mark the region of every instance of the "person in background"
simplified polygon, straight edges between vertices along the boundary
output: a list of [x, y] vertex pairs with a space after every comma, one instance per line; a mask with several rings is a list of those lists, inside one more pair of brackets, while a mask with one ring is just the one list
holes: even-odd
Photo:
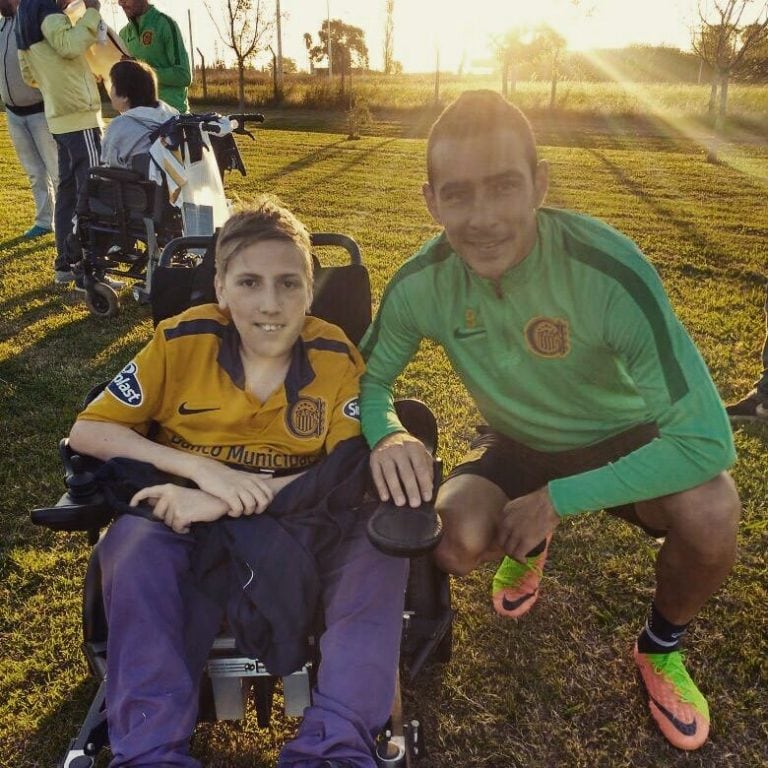
[[188, 89], [192, 81], [189, 59], [178, 24], [169, 16], [161, 12], [146, 0], [117, 0], [128, 19], [128, 24], [120, 30], [119, 34], [132, 56], [150, 65], [156, 71], [159, 88], [159, 98], [183, 114], [189, 111], [187, 96]]
[[0, 24], [0, 59], [3, 63], [0, 78], [0, 96], [5, 106], [9, 134], [19, 160], [30, 182], [35, 206], [35, 219], [31, 227], [23, 233], [22, 238], [33, 239], [53, 232], [53, 217], [55, 192], [58, 182], [57, 147], [46, 122], [43, 99], [39, 90], [26, 84], [21, 75], [16, 38], [16, 12], [20, 0], [0, 0], [0, 13], [2, 17]]
[[123, 60], [115, 64], [110, 71], [111, 88], [109, 93], [112, 105], [119, 114], [109, 124], [105, 131], [102, 143], [102, 162], [108, 166], [132, 168], [132, 161], [135, 156], [148, 152], [151, 144], [150, 133], [179, 112], [158, 98], [156, 74], [147, 64], [134, 60]]
[[54, 224], [57, 252], [54, 267], [54, 282], [60, 285], [75, 281], [68, 237], [72, 232], [77, 200], [86, 181], [89, 168], [99, 164], [102, 120], [100, 95], [97, 83], [84, 54], [98, 40], [98, 29], [101, 21], [99, 0], [85, 0], [86, 11], [74, 26], [63, 11], [68, 4], [67, 0], [23, 0], [18, 7], [16, 34], [22, 77], [29, 86], [38, 87], [43, 96], [46, 121], [58, 147], [58, 177]]

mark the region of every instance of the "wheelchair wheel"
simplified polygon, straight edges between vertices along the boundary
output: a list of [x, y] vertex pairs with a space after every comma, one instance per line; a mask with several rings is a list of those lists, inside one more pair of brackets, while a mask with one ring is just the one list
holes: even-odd
[[86, 291], [85, 301], [87, 306], [91, 313], [97, 316], [106, 318], [115, 316], [119, 309], [119, 299], [117, 294], [113, 288], [104, 283], [96, 282], [91, 288]]

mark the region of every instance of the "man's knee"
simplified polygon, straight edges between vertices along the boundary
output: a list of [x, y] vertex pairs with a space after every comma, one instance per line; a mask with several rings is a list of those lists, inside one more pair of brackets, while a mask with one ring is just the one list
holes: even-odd
[[434, 553], [435, 564], [443, 571], [456, 576], [465, 576], [481, 563], [490, 558], [488, 554], [492, 546], [495, 527], [488, 524], [487, 520], [479, 519], [465, 508], [460, 509], [449, 503], [437, 501], [436, 510], [443, 523], [443, 536]]
[[734, 484], [728, 473], [723, 472], [714, 479], [683, 493], [670, 497], [671, 503], [667, 509], [668, 535], [676, 538], [694, 552], [700, 562], [713, 564], [722, 563], [724, 557], [731, 560], [735, 557], [736, 537], [741, 510], [741, 504]]

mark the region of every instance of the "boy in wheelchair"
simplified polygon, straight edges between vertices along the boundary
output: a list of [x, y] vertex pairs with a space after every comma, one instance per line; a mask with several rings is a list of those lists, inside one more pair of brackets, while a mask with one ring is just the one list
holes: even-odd
[[150, 134], [172, 117], [178, 114], [177, 110], [158, 98], [156, 74], [147, 64], [134, 60], [122, 60], [113, 65], [110, 71], [111, 86], [109, 95], [113, 107], [119, 114], [109, 123], [102, 140], [101, 160], [103, 164], [111, 167], [134, 168], [134, 158], [146, 156], [151, 146]]
[[[99, 547], [105, 608], [109, 627], [107, 654], [107, 716], [114, 766], [147, 765], [199, 766], [188, 751], [197, 714], [199, 678], [224, 611], [196, 570], [204, 534], [227, 529], [235, 538], [259, 540], [272, 529], [263, 525], [282, 498], [304, 487], [311, 497], [319, 470], [343, 484], [351, 469], [337, 458], [361, 441], [356, 403], [363, 363], [357, 351], [337, 327], [305, 315], [312, 296], [312, 265], [308, 232], [289, 211], [264, 198], [253, 209], [230, 218], [216, 244], [216, 303], [195, 307], [159, 325], [152, 340], [79, 416], [69, 436], [72, 449], [106, 461], [119, 457], [149, 464], [196, 487], [161, 482], [138, 491], [129, 502], [137, 514], [122, 514], [108, 530]], [[307, 768], [374, 768], [374, 738], [388, 718], [394, 697], [407, 562], [375, 550], [366, 537], [363, 490], [347, 500], [332, 535], [314, 552], [325, 628], [319, 640], [321, 659], [312, 701], [294, 739], [284, 746], [277, 765]], [[277, 587], [275, 599], [294, 611], [297, 597], [278, 585], [291, 583], [295, 560], [278, 561], [282, 572], [270, 575]], [[254, 563], [249, 581], [267, 578]]]

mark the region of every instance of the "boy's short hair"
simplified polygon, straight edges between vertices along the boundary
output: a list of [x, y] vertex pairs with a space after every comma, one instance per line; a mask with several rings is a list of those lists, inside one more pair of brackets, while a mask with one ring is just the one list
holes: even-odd
[[132, 108], [143, 106], [148, 107], [155, 107], [158, 103], [158, 93], [157, 78], [153, 69], [144, 62], [136, 60], [122, 60], [115, 63], [110, 70], [110, 79], [117, 95], [128, 99]]
[[292, 242], [305, 256], [305, 274], [308, 286], [313, 285], [313, 265], [310, 236], [306, 228], [293, 213], [289, 210], [275, 197], [264, 195], [259, 197], [251, 207], [235, 214], [227, 220], [219, 233], [216, 244], [215, 256], [216, 272], [220, 279], [224, 279], [230, 259], [246, 247], [257, 242], [274, 240]]
[[538, 163], [536, 143], [532, 127], [523, 112], [496, 92], [482, 89], [464, 92], [441, 113], [431, 128], [427, 145], [427, 169], [429, 183], [433, 182], [432, 149], [436, 142], [444, 138], [460, 139], [507, 130], [513, 131], [522, 144], [532, 172], [535, 173]]

